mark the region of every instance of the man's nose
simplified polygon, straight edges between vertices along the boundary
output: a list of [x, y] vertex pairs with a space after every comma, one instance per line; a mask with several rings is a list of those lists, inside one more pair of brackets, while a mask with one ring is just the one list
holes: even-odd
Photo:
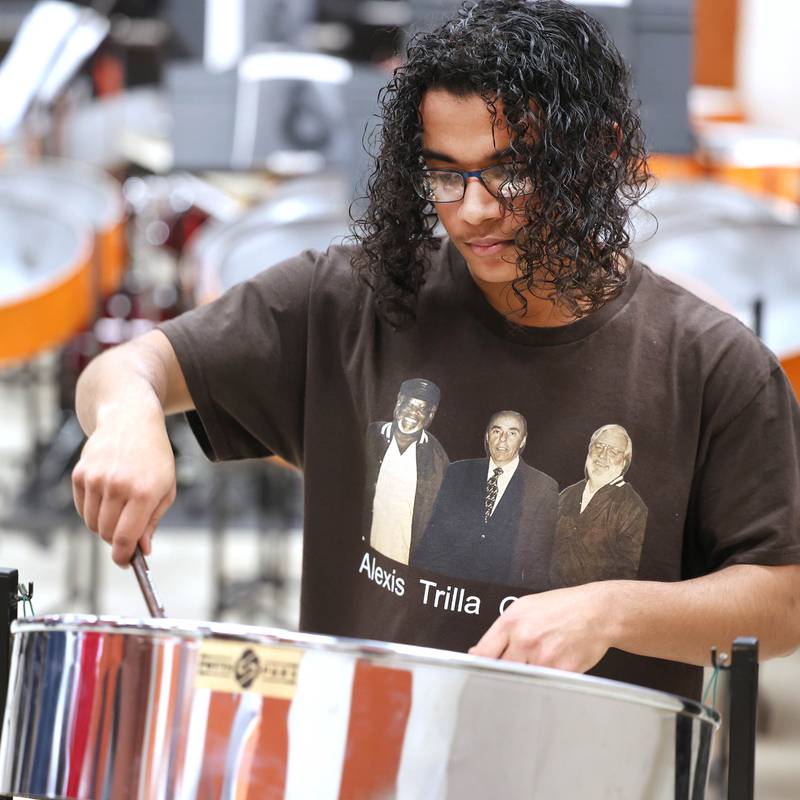
[[463, 220], [472, 225], [477, 225], [488, 219], [501, 218], [502, 210], [499, 200], [491, 194], [477, 177], [472, 177], [467, 180], [464, 197], [460, 207], [460, 214]]

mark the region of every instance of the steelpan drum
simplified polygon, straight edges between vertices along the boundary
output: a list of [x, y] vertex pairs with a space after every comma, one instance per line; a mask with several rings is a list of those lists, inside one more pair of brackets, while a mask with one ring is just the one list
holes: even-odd
[[230, 221], [206, 224], [191, 244], [181, 266], [182, 274], [188, 275], [195, 302], [202, 305], [236, 284], [255, 276], [260, 271], [309, 249], [324, 251], [333, 243], [340, 243], [349, 233], [348, 202], [344, 182], [336, 176], [319, 176], [312, 178], [290, 181], [278, 188], [267, 202]]
[[699, 123], [697, 132], [699, 149], [699, 157], [707, 174], [715, 180], [734, 185], [751, 192], [779, 197], [794, 203], [800, 202], [800, 142], [794, 134], [782, 132], [747, 123], [707, 120]]
[[98, 268], [102, 293], [107, 297], [118, 288], [125, 268], [127, 249], [125, 238], [125, 209], [121, 189], [117, 181], [103, 170], [87, 164], [57, 159], [48, 159], [41, 162], [30, 163], [22, 162], [5, 165], [0, 169], [0, 195], [10, 202], [18, 201], [65, 208], [96, 234], [95, 261]]
[[221, 624], [70, 616], [33, 618], [15, 623], [11, 678], [0, 749], [0, 793], [39, 798], [181, 799], [347, 798], [494, 799], [610, 798], [659, 800], [704, 797], [711, 737], [720, 720], [713, 710], [675, 696], [602, 679], [428, 649]]
[[693, 290], [693, 283], [704, 284], [721, 297], [727, 307], [748, 325], [753, 322], [755, 300], [764, 302], [764, 325], [762, 336], [767, 346], [780, 356], [800, 350], [800, 328], [797, 324], [800, 292], [800, 211], [733, 187], [708, 181], [696, 182], [664, 181], [650, 193], [634, 216], [635, 238], [633, 249], [636, 256], [655, 270]]
[[66, 211], [50, 205], [35, 204], [0, 195], [0, 319], [0, 364], [28, 358], [47, 348], [61, 344], [85, 325], [90, 318], [92, 237], [90, 230]]

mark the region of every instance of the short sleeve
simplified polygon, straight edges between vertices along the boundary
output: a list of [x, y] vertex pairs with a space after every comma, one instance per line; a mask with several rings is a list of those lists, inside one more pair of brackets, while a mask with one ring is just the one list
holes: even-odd
[[793, 391], [780, 367], [776, 366], [763, 386], [743, 409], [712, 436], [696, 472], [689, 514], [684, 563], [685, 577], [692, 577], [735, 564], [780, 565], [800, 563], [800, 411]]
[[213, 460], [230, 460], [277, 455], [300, 467], [303, 460], [303, 431], [309, 291], [321, 254], [308, 251], [298, 256], [270, 267], [255, 277], [232, 288], [214, 302], [191, 311], [163, 324], [161, 329], [171, 342], [183, 371], [196, 410], [188, 415], [192, 428], [207, 456]]

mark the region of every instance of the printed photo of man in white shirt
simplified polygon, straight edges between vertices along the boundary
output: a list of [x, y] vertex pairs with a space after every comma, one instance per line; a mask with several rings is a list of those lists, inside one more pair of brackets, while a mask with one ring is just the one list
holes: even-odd
[[448, 457], [439, 442], [427, 429], [434, 417], [440, 401], [440, 391], [436, 384], [423, 378], [405, 380], [400, 387], [392, 421], [372, 423], [367, 430], [367, 500], [365, 529], [368, 533], [370, 546], [385, 556], [407, 565], [410, 551], [425, 530], [448, 463]]

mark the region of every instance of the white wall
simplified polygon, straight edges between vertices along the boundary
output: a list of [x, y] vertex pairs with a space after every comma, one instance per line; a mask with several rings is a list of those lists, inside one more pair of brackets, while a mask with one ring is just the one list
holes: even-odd
[[739, 0], [740, 8], [737, 53], [737, 84], [745, 110], [755, 123], [793, 132], [800, 135], [800, 86], [797, 81], [800, 74], [800, 0]]

